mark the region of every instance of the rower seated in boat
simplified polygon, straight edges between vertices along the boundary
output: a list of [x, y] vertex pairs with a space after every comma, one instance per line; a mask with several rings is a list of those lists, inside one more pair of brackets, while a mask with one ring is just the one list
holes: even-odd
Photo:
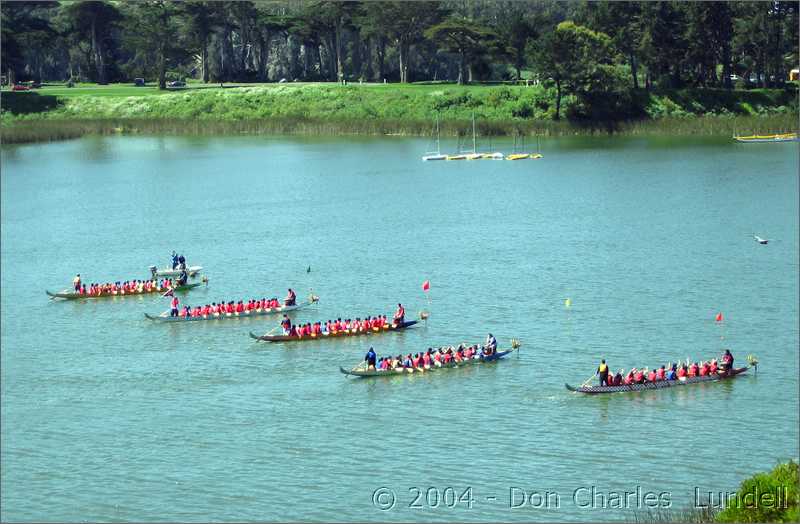
[[289, 287], [288, 292], [286, 297], [284, 300], [284, 305], [287, 306], [294, 306], [296, 302], [296, 295], [294, 291], [290, 288]]
[[376, 354], [373, 348], [370, 347], [364, 359], [367, 365], [367, 370], [376, 370]]
[[183, 270], [182, 270], [177, 281], [177, 285], [180, 286], [186, 285], [188, 281], [188, 275], [185, 269]]
[[673, 363], [669, 371], [667, 371], [666, 376], [666, 380], [676, 380], [677, 378], [677, 365]]
[[405, 312], [403, 307], [402, 304], [398, 303], [398, 307], [393, 317], [393, 325], [402, 325], [404, 322], [404, 318]]

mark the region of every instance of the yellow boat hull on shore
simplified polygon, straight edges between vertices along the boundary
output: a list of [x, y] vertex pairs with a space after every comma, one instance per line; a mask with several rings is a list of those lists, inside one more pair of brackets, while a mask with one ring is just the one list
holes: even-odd
[[793, 141], [798, 141], [798, 133], [785, 133], [783, 134], [762, 135], [740, 136], [734, 136], [734, 139], [739, 142], [748, 143], [782, 142]]

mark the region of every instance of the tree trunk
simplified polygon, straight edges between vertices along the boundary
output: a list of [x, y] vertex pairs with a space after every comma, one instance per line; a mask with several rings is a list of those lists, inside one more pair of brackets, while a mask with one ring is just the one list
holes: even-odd
[[556, 111], [555, 120], [560, 120], [560, 116], [561, 94], [561, 84], [559, 79], [556, 79], [556, 87], [557, 91], [556, 96]]
[[378, 81], [383, 82], [385, 75], [385, 63], [386, 41], [385, 37], [379, 37], [376, 49], [378, 57]]
[[202, 38], [201, 49], [201, 75], [203, 83], [209, 83], [208, 51], [208, 35], [204, 35]]
[[367, 81], [372, 80], [374, 75], [373, 65], [372, 48], [372, 38], [368, 38], [364, 44], [365, 44], [362, 52], [363, 56], [363, 68], [361, 76]]
[[407, 42], [401, 39], [398, 46], [399, 52], [400, 76], [400, 82], [405, 83], [409, 82], [408, 75], [408, 68], [409, 50], [410, 46]]
[[633, 85], [633, 89], [639, 89], [638, 78], [638, 64], [634, 54], [630, 52], [629, 56]]
[[470, 63], [467, 66], [467, 74], [468, 72], [467, 79], [467, 83], [472, 83], [473, 81], [473, 65], [474, 64]]
[[337, 21], [334, 37], [334, 42], [335, 48], [334, 50], [336, 62], [336, 66], [337, 80], [341, 83], [344, 78], [344, 73], [342, 63], [341, 43], [342, 31], [341, 24]]
[[460, 49], [459, 54], [459, 66], [458, 79], [457, 83], [462, 86], [464, 83], [466, 59], [464, 51]]
[[259, 50], [258, 59], [258, 77], [261, 82], [268, 82], [268, 67], [269, 47], [271, 40], [271, 36], [268, 31], [266, 36], [259, 34], [258, 41]]
[[91, 28], [91, 42], [93, 57], [97, 72], [97, 84], [104, 85], [108, 83], [106, 78], [104, 56], [101, 43], [97, 36], [96, 17], [92, 17]]
[[158, 56], [157, 60], [158, 64], [158, 80], [159, 90], [166, 90], [166, 44], [162, 42], [159, 46]]
[[722, 73], [723, 77], [723, 86], [727, 89], [732, 89], [731, 72], [731, 61], [730, 50], [729, 46], [723, 46], [722, 57], [723, 64], [723, 69]]

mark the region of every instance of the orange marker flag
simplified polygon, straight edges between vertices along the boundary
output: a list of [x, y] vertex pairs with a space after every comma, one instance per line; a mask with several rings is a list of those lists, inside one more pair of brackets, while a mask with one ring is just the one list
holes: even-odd
[[423, 282], [422, 287], [423, 291], [427, 291], [426, 292], [430, 289], [430, 284], [429, 280], [427, 280]]
[[716, 323], [717, 322], [721, 322], [723, 320], [723, 316], [721, 312], [718, 312], [715, 318]]

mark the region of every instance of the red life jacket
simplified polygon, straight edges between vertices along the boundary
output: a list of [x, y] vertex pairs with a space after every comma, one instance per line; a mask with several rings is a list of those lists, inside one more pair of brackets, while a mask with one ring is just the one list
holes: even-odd
[[656, 380], [656, 372], [651, 370], [648, 374], [648, 381], [653, 382]]
[[637, 371], [634, 375], [634, 382], [638, 383], [642, 381], [644, 377], [643, 372], [639, 371]]
[[662, 368], [661, 368], [656, 371], [656, 379], [659, 380], [664, 380], [665, 376], [665, 370]]

